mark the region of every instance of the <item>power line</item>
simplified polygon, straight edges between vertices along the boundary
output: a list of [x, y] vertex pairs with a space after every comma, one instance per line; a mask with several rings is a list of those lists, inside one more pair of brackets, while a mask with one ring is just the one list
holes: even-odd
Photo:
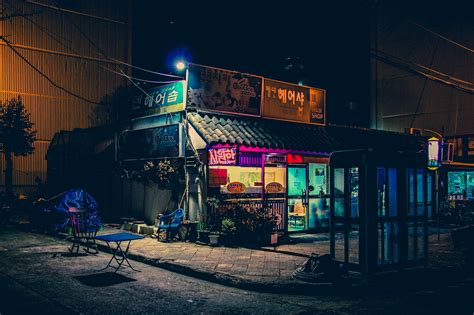
[[111, 57], [110, 58], [110, 59], [116, 62], [130, 67], [133, 68], [146, 72], [158, 75], [170, 77], [182, 79], [185, 79], [181, 76], [174, 75], [158, 72], [154, 71], [143, 68], [129, 64]]
[[138, 67], [122, 61], [116, 59], [108, 56], [105, 52], [105, 51], [100, 48], [99, 45], [94, 42], [88, 35], [84, 33], [80, 27], [66, 14], [61, 9], [60, 11], [71, 23], [88, 42], [95, 48], [107, 59], [112, 60], [123, 65], [141, 70], [147, 72], [152, 73], [158, 75], [177, 78], [184, 79], [180, 76], [172, 75], [153, 71]]
[[[462, 91], [470, 94], [474, 94], [474, 88], [472, 87], [472, 83], [463, 84], [461, 83], [453, 82], [449, 80], [450, 76], [438, 72], [438, 76], [440, 74], [449, 79], [447, 80], [439, 77], [417, 69], [417, 65], [403, 60], [399, 58], [382, 51], [378, 50], [371, 49], [370, 55], [374, 58], [380, 60], [387, 64], [414, 74], [429, 78], [430, 79], [447, 85]], [[458, 82], [463, 80], [457, 79]]]
[[[172, 83], [180, 81], [181, 80], [163, 81], [157, 81], [142, 79], [131, 76], [127, 76], [130, 78], [134, 80], [148, 83], [161, 84], [165, 84]], [[104, 69], [110, 72], [118, 75], [123, 76], [123, 74], [119, 72], [117, 72], [111, 69], [105, 67], [101, 67]]]
[[432, 34], [449, 42], [455, 45], [472, 53], [474, 53], [474, 50], [461, 44], [454, 41], [442, 35], [431, 30], [426, 27], [415, 22], [411, 22], [410, 20], [409, 24], [410, 23], [421, 28], [426, 31]]
[[[420, 95], [418, 99], [417, 105], [410, 124], [410, 128], [412, 128], [417, 115], [419, 110], [426, 86], [428, 78], [426, 76], [423, 83], [422, 91], [421, 89]], [[434, 58], [438, 49], [439, 43], [439, 38], [436, 42], [436, 44], [431, 57], [430, 63], [430, 67], [432, 67], [434, 60]]]
[[14, 48], [8, 40], [7, 40], [2, 36], [0, 36], [0, 39], [5, 42], [8, 47], [19, 57], [38, 73], [54, 86], [59, 89], [70, 95], [89, 103], [93, 104], [100, 105], [100, 103], [90, 100], [66, 89], [55, 82], [51, 79], [49, 77], [33, 64], [25, 57]]

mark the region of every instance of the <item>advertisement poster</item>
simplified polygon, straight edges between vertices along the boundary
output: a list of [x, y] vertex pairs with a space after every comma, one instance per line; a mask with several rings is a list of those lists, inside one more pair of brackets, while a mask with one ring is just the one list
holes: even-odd
[[180, 111], [184, 110], [184, 100], [185, 102], [184, 93], [185, 81], [180, 81], [157, 87], [147, 91], [148, 96], [143, 93], [133, 98], [132, 116], [136, 118]]
[[325, 125], [325, 91], [323, 90], [302, 86], [292, 84], [273, 80], [265, 79], [264, 84], [263, 109], [263, 117], [283, 120], [316, 124]]
[[188, 73], [188, 95], [187, 106], [205, 111], [213, 111], [247, 115], [260, 116], [262, 77], [260, 77], [236, 72], [192, 64], [189, 64]]
[[182, 156], [183, 152], [182, 137], [183, 129], [180, 124], [130, 131], [126, 133], [120, 142], [120, 156], [122, 160], [130, 160], [145, 159], [165, 157], [178, 157]]
[[466, 198], [466, 172], [454, 172], [450, 171], [449, 173], [448, 171], [448, 200], [465, 200]]

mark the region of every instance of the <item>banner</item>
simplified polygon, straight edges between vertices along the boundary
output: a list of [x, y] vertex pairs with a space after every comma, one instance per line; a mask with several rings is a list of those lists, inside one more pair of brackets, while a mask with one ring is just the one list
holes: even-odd
[[179, 81], [173, 83], [157, 87], [147, 91], [148, 96], [142, 93], [134, 98], [133, 101], [132, 116], [136, 118], [180, 111], [184, 110], [184, 91], [185, 81]]
[[260, 77], [221, 69], [202, 66], [193, 64], [189, 64], [188, 71], [188, 95], [187, 106], [205, 111], [215, 111], [237, 114], [251, 115], [260, 116], [262, 77]]
[[270, 118], [283, 120], [316, 124], [325, 125], [325, 91], [318, 89], [267, 79], [264, 79], [263, 114], [263, 118]]
[[183, 130], [182, 125], [178, 124], [152, 128], [129, 131], [120, 140], [120, 149], [119, 153], [122, 160], [129, 160], [146, 159], [166, 157], [182, 157], [184, 152], [183, 135]]

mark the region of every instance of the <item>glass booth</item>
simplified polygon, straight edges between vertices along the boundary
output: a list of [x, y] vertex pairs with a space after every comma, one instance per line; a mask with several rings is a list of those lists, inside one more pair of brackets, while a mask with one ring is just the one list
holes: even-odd
[[429, 200], [428, 185], [433, 183], [428, 178], [425, 159], [416, 154], [377, 152], [370, 150], [356, 150], [354, 151], [342, 151], [333, 153], [330, 158], [330, 254], [336, 261], [347, 264], [351, 270], [367, 274], [409, 267], [424, 266], [427, 261], [427, 220]]

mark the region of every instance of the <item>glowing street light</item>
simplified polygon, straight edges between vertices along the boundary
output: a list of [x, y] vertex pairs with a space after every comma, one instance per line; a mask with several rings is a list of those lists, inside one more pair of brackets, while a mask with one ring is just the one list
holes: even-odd
[[175, 66], [178, 71], [183, 71], [186, 67], [186, 65], [184, 61], [180, 61], [176, 62]]

